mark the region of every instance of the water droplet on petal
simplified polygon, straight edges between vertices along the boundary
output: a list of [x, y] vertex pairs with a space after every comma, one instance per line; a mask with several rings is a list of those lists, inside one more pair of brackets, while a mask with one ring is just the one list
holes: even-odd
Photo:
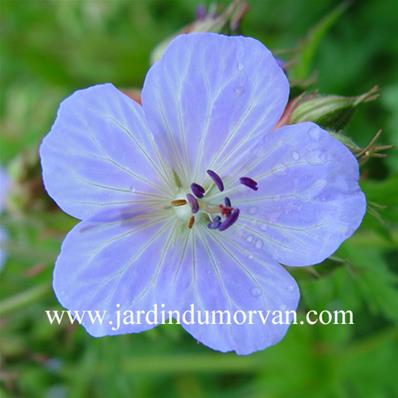
[[262, 290], [259, 288], [254, 288], [251, 290], [251, 294], [255, 297], [258, 297], [262, 295]]
[[246, 238], [246, 241], [250, 243], [253, 241], [253, 236], [252, 235], [248, 235]]
[[259, 238], [256, 242], [255, 246], [257, 249], [261, 249], [263, 246], [263, 241], [260, 239]]
[[327, 155], [324, 151], [316, 149], [309, 151], [306, 156], [306, 159], [310, 164], [317, 165], [325, 163], [327, 159]]
[[237, 67], [238, 71], [242, 71], [244, 69], [244, 65], [242, 63], [238, 63]]
[[234, 89], [235, 94], [239, 96], [240, 95], [242, 94], [244, 90], [243, 91], [243, 87], [238, 87]]
[[248, 213], [251, 215], [253, 215], [257, 213], [257, 207], [255, 206], [251, 206], [250, 208], [249, 206]]
[[268, 226], [266, 224], [262, 224], [261, 226], [260, 224], [260, 228], [262, 231], [266, 231], [268, 228]]
[[289, 285], [287, 288], [288, 291], [293, 291], [294, 289], [294, 285]]
[[253, 259], [253, 255], [251, 254], [250, 254], [246, 257], [251, 260]]
[[323, 202], [327, 201], [329, 198], [330, 197], [326, 194], [324, 194], [320, 196], [319, 199]]
[[311, 128], [308, 132], [309, 135], [311, 139], [315, 140], [313, 141], [318, 141], [319, 139], [320, 133], [319, 128], [315, 127], [316, 128]]
[[292, 154], [293, 161], [294, 160], [296, 161], [300, 159], [300, 156], [298, 152], [294, 151]]

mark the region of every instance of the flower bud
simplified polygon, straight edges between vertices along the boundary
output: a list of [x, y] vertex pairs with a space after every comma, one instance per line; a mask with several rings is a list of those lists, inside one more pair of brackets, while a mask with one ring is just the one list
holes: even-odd
[[229, 33], [234, 33], [239, 29], [240, 23], [243, 18], [248, 11], [248, 3], [244, 0], [234, 0], [229, 6], [219, 13], [212, 4], [207, 11], [203, 5], [197, 7], [197, 19], [193, 22], [183, 28], [173, 36], [166, 39], [156, 46], [151, 55], [151, 64], [159, 60], [171, 40], [178, 35], [183, 33], [202, 32]]
[[289, 109], [289, 114], [284, 115], [284, 124], [292, 124], [307, 121], [311, 121], [325, 128], [329, 128], [335, 130], [339, 130], [345, 126], [354, 110], [359, 104], [368, 102], [378, 97], [378, 87], [376, 86], [367, 92], [359, 96], [348, 97], [332, 95], [309, 94], [299, 97]]
[[55, 206], [45, 193], [42, 182], [40, 166], [36, 147], [24, 151], [15, 157], [10, 163], [8, 169], [8, 173], [11, 181], [7, 201], [7, 208], [11, 213], [18, 214], [23, 214], [32, 210], [52, 209]]
[[378, 130], [366, 147], [361, 147], [356, 144], [351, 138], [346, 135], [341, 131], [328, 131], [330, 135], [331, 135], [342, 143], [355, 155], [359, 162], [361, 166], [365, 164], [370, 158], [383, 158], [387, 157], [387, 154], [383, 152], [390, 150], [394, 147], [391, 145], [379, 145], [377, 142], [380, 136], [381, 136], [382, 130]]

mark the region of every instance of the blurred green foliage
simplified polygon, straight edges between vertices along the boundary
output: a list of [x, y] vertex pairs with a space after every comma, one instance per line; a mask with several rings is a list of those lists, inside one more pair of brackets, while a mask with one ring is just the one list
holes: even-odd
[[[49, 327], [43, 310], [59, 307], [51, 290], [52, 267], [63, 237], [76, 221], [57, 210], [41, 190], [39, 173], [29, 168], [40, 140], [50, 127], [61, 99], [77, 89], [108, 80], [121, 88], [141, 87], [148, 66], [151, 50], [160, 42], [194, 19], [197, 1], [189, 0], [63, 0], [2, 0], [0, 4], [1, 56], [1, 92], [0, 103], [1, 165], [9, 167], [17, 186], [9, 200], [8, 211], [0, 217], [10, 237], [7, 244], [8, 260], [0, 275], [0, 397], [92, 397], [304, 397], [398, 397], [398, 385], [396, 381], [398, 349], [398, 156], [393, 150], [386, 160], [372, 159], [362, 168], [362, 186], [367, 195], [369, 211], [359, 231], [338, 250], [337, 261], [329, 260], [315, 268], [316, 272], [297, 271], [302, 293], [301, 310], [350, 309], [354, 311], [355, 326], [292, 326], [283, 341], [276, 346], [248, 357], [220, 354], [198, 344], [178, 326], [163, 326], [143, 334], [93, 339], [78, 326]], [[302, 45], [310, 45], [298, 61], [296, 77], [318, 76], [315, 86], [322, 93], [357, 96], [377, 84], [381, 89], [381, 98], [358, 109], [345, 132], [360, 145], [365, 146], [380, 127], [384, 130], [381, 142], [398, 145], [398, 17], [395, 0], [355, 1], [347, 5], [342, 15], [329, 14], [340, 2], [305, 0], [254, 1], [241, 29], [243, 33], [261, 40], [282, 58], [290, 59], [299, 41], [328, 14], [330, 25], [318, 39], [305, 39]]]

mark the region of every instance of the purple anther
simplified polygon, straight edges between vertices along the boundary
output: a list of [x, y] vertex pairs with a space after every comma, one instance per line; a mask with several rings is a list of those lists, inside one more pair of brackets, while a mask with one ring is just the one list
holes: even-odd
[[226, 198], [225, 196], [224, 201], [225, 206], [231, 208], [232, 206], [231, 201], [227, 196]]
[[221, 193], [224, 189], [224, 185], [223, 182], [221, 178], [218, 174], [211, 170], [207, 170], [207, 172], [208, 174], [216, 185], [220, 192], [221, 190]]
[[200, 185], [196, 183], [192, 183], [191, 186], [192, 193], [198, 198], [203, 198], [205, 191], [205, 189]]
[[250, 188], [255, 191], [259, 190], [258, 189], [258, 183], [254, 180], [249, 177], [241, 177], [239, 180], [241, 184], [242, 184]]
[[211, 229], [218, 229], [220, 227], [221, 223], [221, 217], [219, 216], [215, 216], [217, 217], [214, 217], [213, 221], [209, 223], [208, 224], [208, 228]]
[[199, 210], [199, 204], [197, 200], [192, 194], [188, 193], [186, 196], [189, 203], [191, 207], [192, 213], [194, 214], [198, 212]]
[[230, 215], [222, 222], [218, 229], [220, 230], [218, 231], [223, 231], [225, 230], [234, 224], [237, 220], [239, 216], [240, 212], [240, 210], [238, 209], [234, 209]]

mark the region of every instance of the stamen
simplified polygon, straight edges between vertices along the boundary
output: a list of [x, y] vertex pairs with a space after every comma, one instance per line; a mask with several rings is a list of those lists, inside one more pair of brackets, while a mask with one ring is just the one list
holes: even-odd
[[188, 193], [186, 196], [189, 203], [191, 207], [193, 215], [199, 211], [199, 204], [197, 200], [192, 194]]
[[205, 189], [200, 185], [196, 183], [192, 183], [191, 185], [191, 189], [194, 195], [198, 198], [203, 198], [205, 191]]
[[239, 180], [241, 184], [242, 184], [250, 188], [255, 191], [259, 190], [258, 189], [258, 183], [254, 180], [249, 177], [241, 177]]
[[195, 217], [193, 216], [191, 216], [188, 222], [187, 227], [190, 229], [192, 229], [193, 226], [195, 221]]
[[234, 224], [237, 220], [239, 216], [240, 212], [240, 210], [238, 209], [234, 209], [228, 218], [223, 221], [219, 227], [219, 231], [223, 231], [225, 230]]
[[208, 223], [208, 228], [211, 229], [218, 229], [221, 224], [221, 218], [220, 216], [216, 216], [216, 218], [215, 216], [212, 222]]
[[179, 199], [171, 201], [171, 205], [176, 207], [178, 206], [182, 206], [187, 204], [187, 201], [184, 199]]
[[231, 200], [227, 197], [224, 198], [224, 203], [226, 207], [232, 207]]
[[218, 188], [221, 192], [224, 190], [224, 186], [223, 182], [221, 178], [218, 174], [211, 170], [207, 170], [208, 175], [209, 175]]
[[233, 210], [233, 208], [231, 207], [225, 207], [225, 206], [221, 204], [220, 206], [219, 204], [220, 213], [221, 211], [222, 216], [224, 216], [228, 217], [230, 215]]

